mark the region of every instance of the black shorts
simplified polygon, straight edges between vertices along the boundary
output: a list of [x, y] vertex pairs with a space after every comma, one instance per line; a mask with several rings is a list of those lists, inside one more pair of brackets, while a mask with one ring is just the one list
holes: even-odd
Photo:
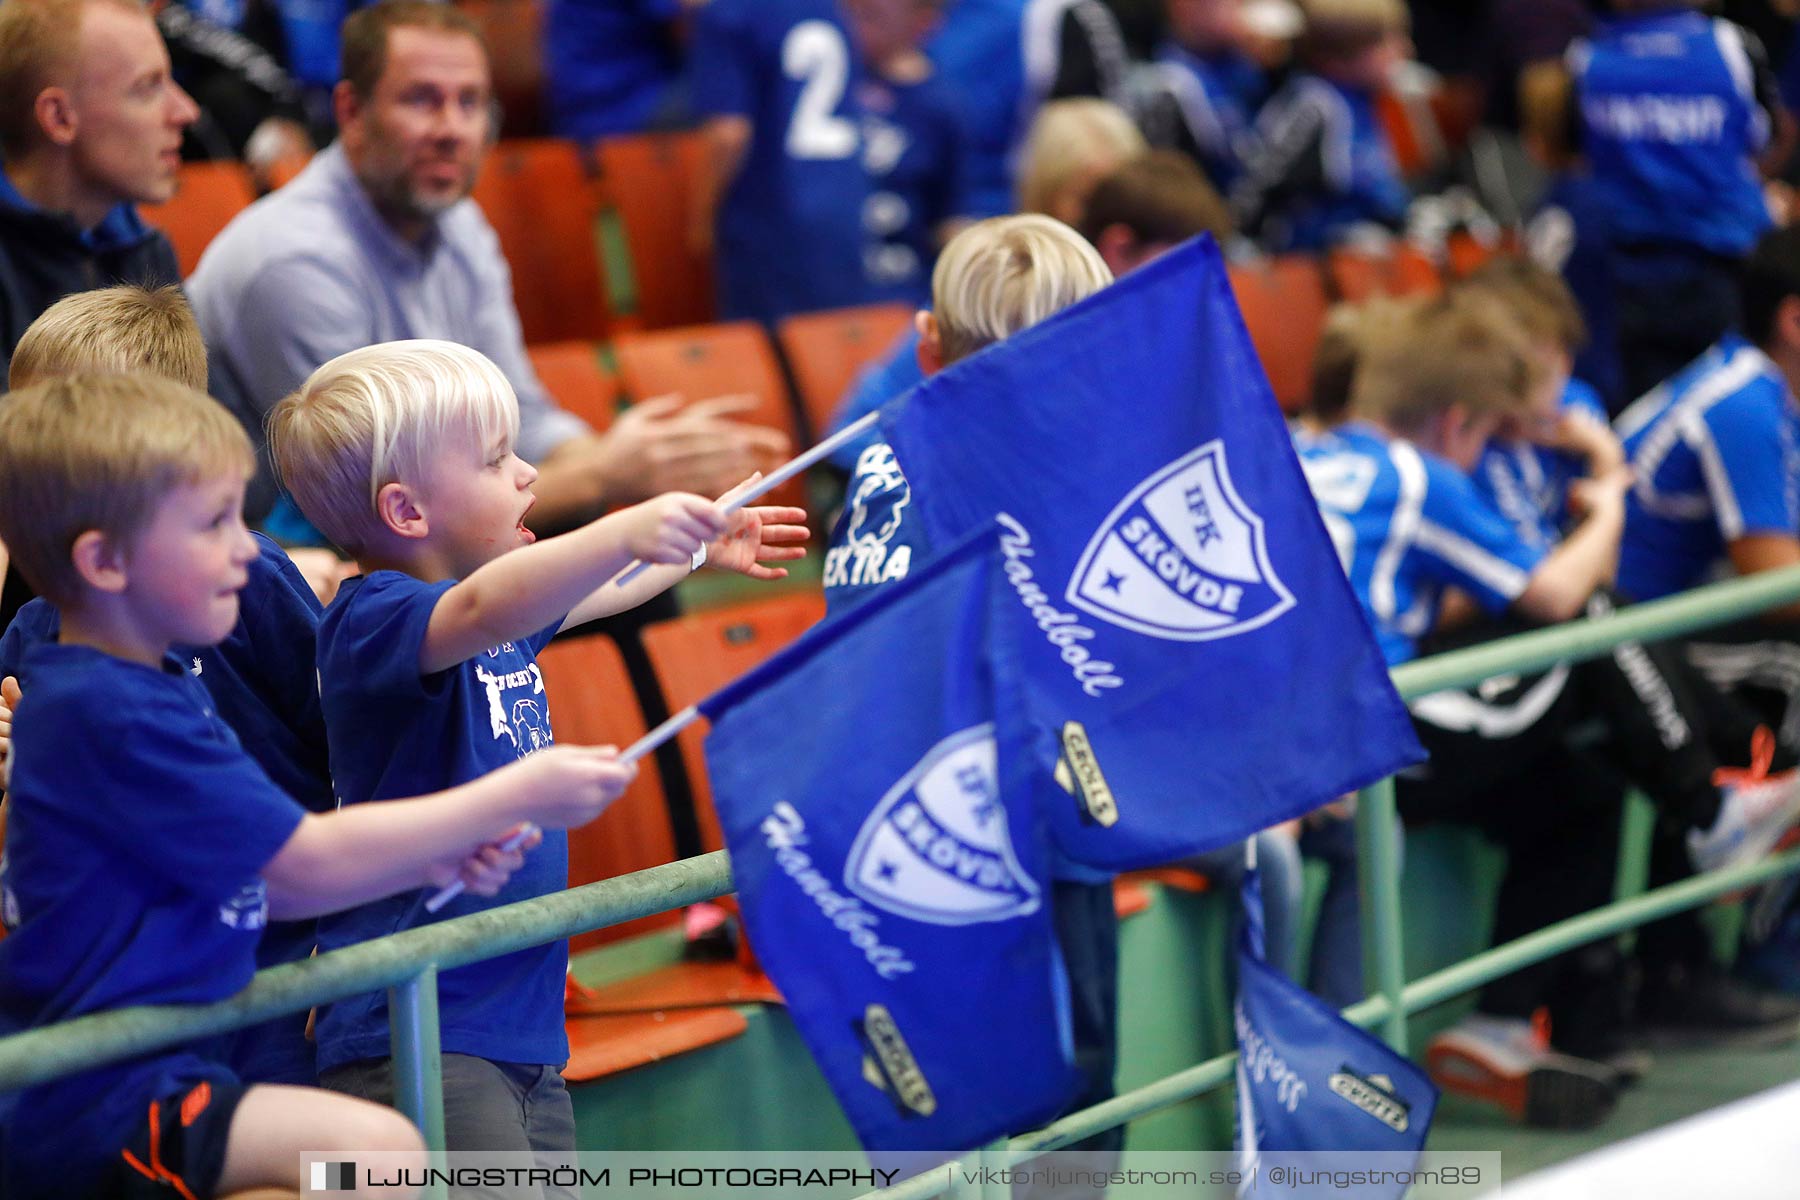
[[224, 1163], [231, 1123], [248, 1086], [235, 1081], [216, 1079], [196, 1084], [182, 1092], [148, 1104], [146, 1115], [115, 1163], [104, 1194], [127, 1200], [207, 1200], [215, 1194]]

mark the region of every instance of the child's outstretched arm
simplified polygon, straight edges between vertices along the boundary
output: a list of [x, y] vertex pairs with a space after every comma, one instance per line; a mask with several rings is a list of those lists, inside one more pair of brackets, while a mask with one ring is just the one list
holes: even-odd
[[[802, 544], [809, 536], [803, 509], [787, 506], [751, 506], [729, 513], [726, 532], [706, 544], [706, 565], [765, 581], [785, 578], [787, 569], [765, 564], [797, 560], [806, 554]], [[572, 609], [563, 626], [571, 627], [627, 610], [649, 600], [680, 581], [690, 572], [686, 567], [651, 566], [623, 585], [611, 579]], [[724, 507], [762, 479], [760, 471], [719, 497], [718, 503]]]
[[523, 821], [554, 829], [577, 826], [596, 818], [636, 776], [636, 765], [621, 762], [613, 748], [552, 746], [464, 785], [423, 797], [352, 806], [328, 814], [308, 814], [263, 873], [274, 918], [295, 919], [339, 910], [411, 888], [444, 884], [461, 871], [470, 891], [495, 891], [519, 861], [493, 846]]
[[670, 493], [603, 517], [569, 533], [514, 550], [482, 566], [445, 593], [434, 607], [420, 650], [420, 675], [431, 675], [455, 665], [494, 645], [528, 636], [559, 621], [585, 597], [636, 559], [659, 564], [678, 564], [682, 573], [696, 551], [728, 528], [728, 520], [716, 504], [694, 494]]

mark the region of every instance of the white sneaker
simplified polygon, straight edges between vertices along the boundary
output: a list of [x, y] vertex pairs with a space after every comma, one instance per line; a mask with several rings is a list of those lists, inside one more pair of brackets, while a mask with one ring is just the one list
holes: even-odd
[[1593, 1127], [1610, 1113], [1618, 1097], [1618, 1074], [1606, 1065], [1558, 1052], [1549, 1044], [1547, 1023], [1476, 1013], [1431, 1040], [1424, 1055], [1429, 1074], [1440, 1088], [1498, 1106], [1518, 1121], [1539, 1128], [1578, 1129]]
[[1786, 832], [1800, 819], [1800, 772], [1790, 771], [1758, 780], [1729, 784], [1722, 789], [1719, 815], [1710, 829], [1689, 831], [1687, 841], [1690, 857], [1697, 871], [1705, 872], [1752, 863], [1768, 855]]

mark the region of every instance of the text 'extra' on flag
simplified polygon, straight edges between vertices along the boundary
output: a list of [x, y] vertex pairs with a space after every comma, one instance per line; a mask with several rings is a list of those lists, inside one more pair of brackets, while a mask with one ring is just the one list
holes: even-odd
[[713, 722], [706, 755], [749, 940], [783, 994], [798, 1029], [866, 1150], [909, 1153], [912, 1169], [1054, 1117], [1074, 1093], [1066, 993], [1048, 905], [1047, 838], [1024, 772], [1039, 770], [1010, 671], [993, 669], [985, 650], [998, 572], [996, 539], [990, 528], [840, 618], [827, 622], [699, 707]]
[[883, 410], [882, 421], [932, 543], [945, 544], [998, 520], [1012, 620], [997, 627], [994, 640], [1017, 645], [1032, 720], [1051, 733], [1056, 768], [1072, 799], [1051, 813], [1052, 838], [1074, 861], [1114, 870], [1146, 866], [1246, 838], [1424, 757], [1322, 523], [1236, 306], [1217, 247], [1204, 238], [1189, 242], [1082, 302], [941, 372]]

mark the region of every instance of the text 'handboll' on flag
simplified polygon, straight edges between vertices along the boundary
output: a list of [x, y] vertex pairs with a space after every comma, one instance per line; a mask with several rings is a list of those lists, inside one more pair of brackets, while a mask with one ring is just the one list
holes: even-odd
[[1066, 996], [1048, 905], [1046, 836], [1022, 772], [1039, 769], [1008, 671], [992, 669], [983, 647], [994, 608], [995, 538], [990, 529], [838, 620], [814, 628], [801, 641], [699, 706], [715, 724], [707, 743], [709, 770], [749, 937], [860, 1140], [870, 1152], [919, 1152], [914, 1167], [1047, 1120], [1063, 1108], [1077, 1084], [1071, 1067]]
[[1264, 950], [1262, 898], [1258, 871], [1248, 871], [1242, 890], [1244, 920], [1238, 937], [1238, 998], [1233, 1012], [1237, 1043], [1238, 1144], [1241, 1166], [1255, 1178], [1282, 1166], [1305, 1169], [1321, 1186], [1297, 1190], [1307, 1195], [1326, 1195], [1334, 1173], [1358, 1167], [1368, 1173], [1366, 1185], [1351, 1193], [1359, 1197], [1400, 1199], [1426, 1142], [1439, 1093], [1420, 1066], [1343, 1018], [1338, 1012], [1267, 963]]
[[1186, 244], [1082, 302], [947, 369], [883, 410], [882, 421], [930, 540], [942, 545], [998, 519], [1012, 621], [997, 625], [995, 640], [1017, 643], [1032, 720], [1060, 737], [1059, 777], [1073, 798], [1051, 812], [1052, 837], [1079, 863], [1118, 869], [1149, 865], [1243, 838], [1420, 759], [1423, 754], [1324, 528], [1237, 310], [1217, 247], [1205, 237]]

